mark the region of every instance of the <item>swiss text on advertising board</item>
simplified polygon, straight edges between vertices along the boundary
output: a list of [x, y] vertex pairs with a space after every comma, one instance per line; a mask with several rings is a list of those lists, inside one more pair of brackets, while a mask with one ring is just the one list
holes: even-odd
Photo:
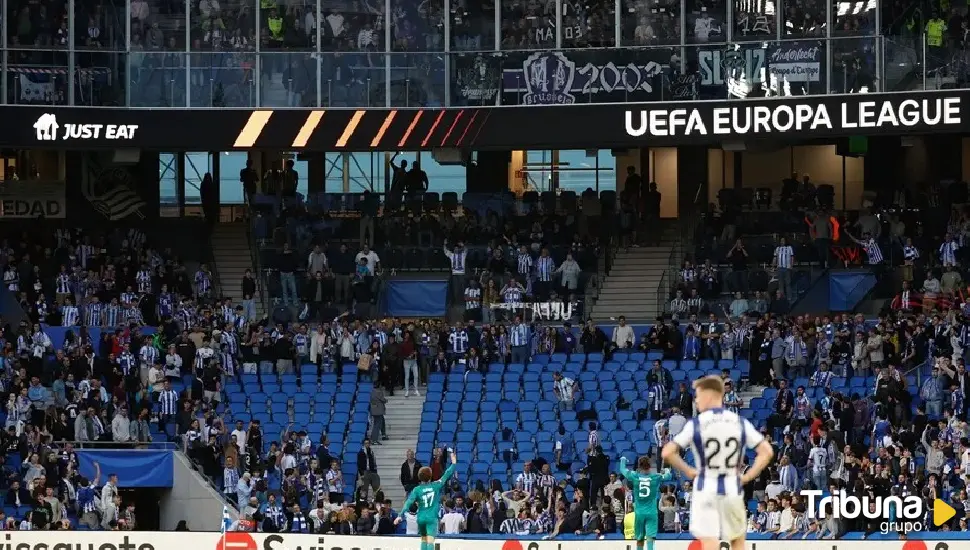
[[[224, 536], [217, 532], [122, 532], [7, 531], [0, 540], [0, 550], [177, 550], [189, 548], [197, 550], [412, 550], [418, 547], [418, 539], [414, 537], [388, 537], [250, 533], [232, 532]], [[820, 548], [827, 550], [952, 550], [968, 545], [969, 538], [961, 540], [810, 541], [806, 540], [762, 541], [748, 541], [749, 550], [814, 550]], [[435, 543], [439, 550], [494, 550], [500, 547], [504, 550], [633, 550], [634, 541], [616, 540], [568, 540], [544, 541], [540, 540], [439, 538]], [[695, 550], [700, 547], [697, 541], [667, 539], [657, 543], [665, 550]], [[726, 550], [727, 544], [722, 542], [722, 550]]]

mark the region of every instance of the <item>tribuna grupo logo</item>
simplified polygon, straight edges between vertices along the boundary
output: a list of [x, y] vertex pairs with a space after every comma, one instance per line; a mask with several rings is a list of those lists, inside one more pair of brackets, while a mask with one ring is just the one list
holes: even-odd
[[883, 497], [857, 497], [840, 491], [824, 496], [822, 490], [804, 490], [799, 493], [807, 499], [807, 512], [810, 518], [823, 520], [830, 516], [841, 519], [857, 519], [861, 518], [880, 520], [880, 531], [884, 533], [895, 532], [917, 532], [925, 529], [926, 507], [924, 501], [921, 497], [913, 495], [902, 497], [897, 496]]

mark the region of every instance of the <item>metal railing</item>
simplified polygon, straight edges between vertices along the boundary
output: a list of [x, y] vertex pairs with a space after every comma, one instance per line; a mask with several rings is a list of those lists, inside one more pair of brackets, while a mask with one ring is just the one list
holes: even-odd
[[269, 313], [271, 310], [267, 289], [266, 291], [267, 281], [263, 279], [268, 276], [261, 264], [260, 249], [260, 245], [256, 236], [254, 225], [257, 216], [249, 215], [246, 220], [246, 226], [248, 245], [254, 272], [253, 273], [258, 295], [259, 303], [262, 305], [264, 313]]
[[[121, 50], [25, 49], [21, 46], [3, 54], [2, 101], [8, 104], [202, 108], [298, 108], [321, 107], [331, 108], [543, 105], [757, 98], [936, 89], [942, 86], [966, 86], [964, 50], [928, 47], [924, 36], [902, 34], [898, 36], [846, 36], [694, 43], [636, 45], [620, 40], [621, 47], [564, 49], [551, 47], [526, 50], [337, 52], [310, 48], [269, 50], [199, 51], [183, 46], [147, 51], [129, 43]], [[552, 80], [538, 77], [552, 73], [568, 75], [571, 89], [560, 89]], [[28, 64], [15, 63], [25, 51], [38, 59]], [[687, 66], [697, 68], [695, 73], [683, 72]]]

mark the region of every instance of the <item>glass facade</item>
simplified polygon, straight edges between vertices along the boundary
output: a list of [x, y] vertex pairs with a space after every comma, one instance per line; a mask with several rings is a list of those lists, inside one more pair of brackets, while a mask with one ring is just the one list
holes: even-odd
[[925, 46], [920, 22], [883, 0], [489, 0], [287, 0], [58, 0], [43, 3], [26, 0], [2, 0], [2, 102], [13, 104], [203, 108], [414, 107], [539, 104], [708, 99], [901, 90], [964, 82], [964, 63], [954, 70], [954, 45]]

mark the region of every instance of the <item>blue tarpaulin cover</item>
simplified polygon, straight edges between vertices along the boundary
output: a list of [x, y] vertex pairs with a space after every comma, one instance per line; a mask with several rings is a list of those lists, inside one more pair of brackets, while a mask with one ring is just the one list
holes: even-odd
[[124, 488], [141, 487], [152, 488], [173, 487], [174, 471], [174, 456], [172, 450], [96, 450], [82, 449], [77, 451], [80, 474], [93, 480], [96, 472], [95, 463], [99, 463], [102, 483], [107, 480], [108, 475], [117, 474], [119, 487]]
[[862, 271], [831, 271], [829, 279], [830, 285], [829, 306], [830, 311], [852, 311], [876, 283], [876, 277], [871, 271], [866, 270]]
[[427, 281], [393, 280], [388, 282], [385, 293], [386, 307], [386, 313], [391, 316], [400, 317], [437, 317], [446, 315], [448, 281]]

